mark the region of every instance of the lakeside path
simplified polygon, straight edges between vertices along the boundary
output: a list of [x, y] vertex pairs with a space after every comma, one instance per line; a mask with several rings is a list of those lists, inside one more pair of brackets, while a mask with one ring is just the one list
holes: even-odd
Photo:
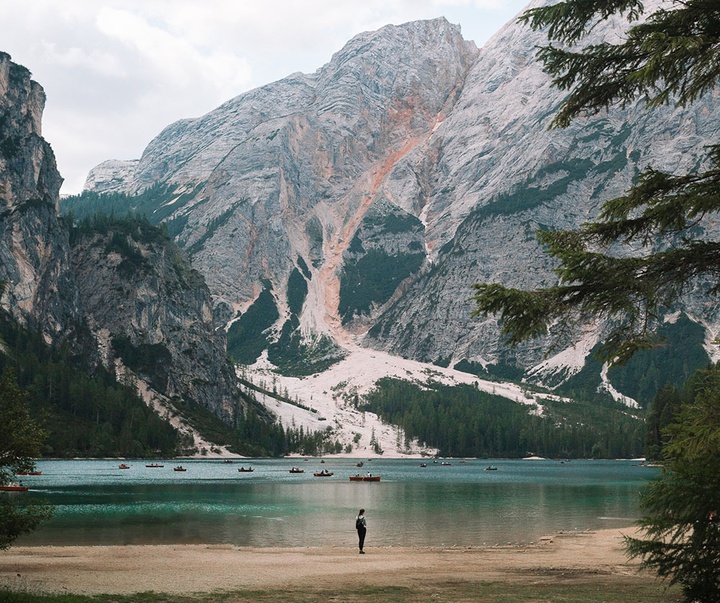
[[187, 594], [248, 589], [301, 588], [305, 585], [317, 588], [338, 586], [404, 586], [423, 581], [501, 582], [511, 584], [529, 584], [546, 579], [591, 582], [600, 586], [619, 582], [652, 582], [656, 579], [648, 573], [639, 574], [637, 561], [628, 561], [624, 553], [622, 531], [615, 529], [592, 532], [573, 532], [557, 534], [527, 546], [429, 548], [425, 547], [367, 547], [367, 554], [361, 557], [356, 551], [338, 547], [306, 548], [255, 548], [226, 545], [136, 545], [120, 546], [14, 547], [0, 554], [0, 588], [30, 592], [68, 592], [86, 594], [126, 594], [149, 591]]

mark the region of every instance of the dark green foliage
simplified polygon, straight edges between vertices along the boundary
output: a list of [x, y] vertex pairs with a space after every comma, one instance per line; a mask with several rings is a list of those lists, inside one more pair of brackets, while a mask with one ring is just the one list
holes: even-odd
[[277, 393], [277, 391], [271, 391], [242, 378], [238, 378], [238, 381], [245, 387], [249, 389], [275, 399], [282, 402], [293, 405], [313, 413], [317, 413], [317, 410], [309, 407], [297, 401]]
[[[134, 216], [129, 214], [121, 217], [98, 213], [74, 222], [74, 216], [70, 216], [70, 242], [73, 247], [86, 237], [98, 235], [108, 240], [104, 250], [105, 254], [118, 253], [122, 259], [116, 270], [127, 279], [132, 279], [135, 275], [143, 276], [151, 271], [151, 265], [142, 253], [140, 246], [147, 246], [151, 248], [166, 248], [170, 242], [167, 234], [167, 230], [164, 226], [156, 227], [143, 217]], [[177, 263], [183, 262], [177, 255]]]
[[3, 136], [0, 140], [0, 155], [7, 159], [13, 159], [24, 147], [24, 142], [22, 138], [18, 136]]
[[308, 239], [310, 258], [312, 265], [317, 268], [322, 263], [324, 236], [322, 224], [318, 218], [313, 214], [306, 224], [305, 228]]
[[422, 266], [426, 255], [421, 253], [389, 255], [381, 250], [370, 250], [357, 261], [346, 261], [340, 280], [340, 300], [338, 309], [344, 324], [351, 320], [355, 314], [368, 314], [374, 304], [380, 305], [388, 301], [401, 281], [413, 274]]
[[379, 381], [375, 390], [367, 396], [366, 409], [377, 413], [384, 421], [401, 426], [409, 438], [417, 438], [427, 445], [439, 448], [442, 455], [459, 456], [521, 457], [532, 453], [550, 457], [597, 458], [613, 458], [639, 456], [642, 451], [645, 428], [643, 422], [620, 406], [542, 401], [546, 414], [541, 417], [529, 414], [527, 406], [466, 386], [451, 387], [437, 384], [424, 388], [404, 381], [386, 378]]
[[490, 378], [500, 380], [504, 380], [520, 382], [524, 375], [524, 369], [516, 365], [504, 363], [494, 364], [489, 364], [484, 367], [480, 364], [466, 360], [461, 360], [453, 366], [453, 369], [479, 376], [485, 379]]
[[565, 375], [558, 375], [559, 378], [566, 377], [563, 382], [558, 385], [554, 391], [559, 395], [568, 397], [572, 399], [593, 400], [603, 399], [610, 400], [611, 396], [607, 393], [601, 393], [602, 378], [601, 377], [602, 365], [592, 353], [586, 360], [582, 369], [578, 372], [568, 377]]
[[280, 318], [271, 289], [267, 285], [258, 297], [242, 316], [233, 322], [227, 333], [227, 353], [236, 362], [242, 364], [251, 364], [255, 362], [262, 352], [268, 345], [268, 339], [265, 333]]
[[280, 336], [277, 341], [268, 347], [268, 359], [277, 366], [279, 371], [284, 375], [301, 377], [324, 371], [341, 360], [344, 356], [344, 351], [328, 337], [321, 335], [315, 335], [310, 339], [304, 338], [300, 332], [298, 317], [291, 317], [283, 326]]
[[535, 208], [551, 201], [557, 197], [566, 193], [568, 185], [577, 180], [584, 178], [595, 165], [588, 159], [576, 159], [568, 163], [553, 164], [540, 170], [533, 180], [541, 181], [554, 174], [560, 175], [548, 187], [540, 188], [531, 186], [527, 183], [519, 185], [517, 192], [502, 195], [493, 202], [474, 211], [468, 218], [480, 222], [491, 216], [514, 214]]
[[80, 217], [73, 214], [70, 215], [70, 241], [72, 246], [80, 237], [96, 234], [105, 235], [110, 234], [115, 235], [126, 240], [114, 239], [108, 251], [114, 251], [131, 256], [138, 251], [131, 247], [129, 241], [151, 245], [155, 244], [162, 245], [168, 242], [169, 238], [164, 227], [158, 227], [152, 224], [143, 216], [137, 216], [130, 214], [120, 216], [98, 212], [85, 217]]
[[675, 421], [681, 406], [681, 398], [680, 393], [674, 385], [667, 385], [659, 390], [648, 406], [647, 419], [647, 435], [645, 455], [648, 460], [655, 461], [660, 460], [662, 455], [662, 449], [667, 440], [665, 433], [669, 425]]
[[236, 413], [234, 426], [228, 425], [207, 409], [193, 401], [173, 399], [173, 404], [186, 422], [216, 444], [225, 446], [234, 453], [250, 457], [282, 456], [291, 453], [311, 455], [320, 454], [335, 449], [335, 443], [328, 432], [307, 432], [303, 429], [286, 428], [269, 417], [267, 411], [251, 396], [245, 395], [246, 409]]
[[[158, 225], [182, 207], [199, 193], [204, 183], [196, 185], [193, 189], [180, 194], [176, 193], [174, 188], [162, 183], [158, 183], [134, 196], [115, 192], [99, 193], [85, 191], [78, 195], [65, 197], [60, 200], [60, 211], [62, 215], [72, 214], [78, 220], [92, 217], [99, 213], [109, 216], [121, 216], [130, 215], [146, 217], [148, 221], [154, 225]], [[178, 234], [184, 225], [182, 218], [178, 218], [173, 227], [173, 235]]]
[[297, 264], [302, 273], [308, 281], [311, 280], [312, 276], [309, 268], [302, 256], [298, 256], [297, 260]]
[[625, 105], [638, 97], [643, 98], [650, 107], [672, 102], [683, 106], [690, 104], [713, 88], [720, 73], [720, 9], [714, 0], [693, 0], [671, 3], [670, 7], [653, 12], [645, 21], [629, 28], [621, 43], [615, 44], [607, 42], [577, 47], [594, 24], [615, 13], [625, 14], [630, 22], [636, 20], [643, 11], [643, 4], [638, 0], [569, 0], [555, 5], [528, 10], [521, 18], [535, 29], [547, 29], [549, 40], [564, 42], [568, 45], [550, 45], [540, 49], [538, 56], [548, 73], [554, 76], [553, 83], [557, 88], [570, 91], [553, 122], [562, 128], [579, 115], [594, 114], [615, 104]]
[[363, 228], [370, 229], [376, 228], [381, 230], [385, 234], [395, 234], [411, 232], [415, 231], [422, 227], [422, 224], [418, 218], [411, 214], [403, 212], [401, 213], [396, 209], [389, 213], [374, 212], [371, 210], [367, 215], [363, 224]]
[[720, 490], [720, 365], [697, 372], [683, 394], [684, 402], [679, 412], [663, 433], [665, 440], [662, 452], [663, 463], [661, 479], [645, 488], [640, 499], [644, 518], [640, 521], [641, 537], [626, 539], [628, 551], [633, 556], [641, 558], [644, 566], [653, 568], [660, 576], [681, 587], [686, 602], [715, 603], [720, 599]]
[[145, 344], [133, 345], [127, 336], [120, 334], [112, 337], [112, 345], [115, 352], [129, 368], [147, 380], [161, 392], [167, 388], [168, 370], [172, 362], [172, 357], [166, 346], [162, 344]]
[[[683, 313], [676, 322], [663, 324], [658, 331], [658, 337], [662, 344], [652, 349], [639, 351], [623, 365], [610, 367], [608, 374], [609, 381], [619, 392], [632, 398], [645, 408], [660, 389], [667, 385], [680, 388], [694, 371], [707, 365], [710, 360], [703, 346], [704, 328], [691, 320]], [[595, 347], [587, 359], [581, 371], [569, 377], [565, 375], [558, 375], [556, 393], [575, 399], [593, 400], [599, 397], [609, 398], [609, 394], [599, 394], [602, 365], [596, 357], [600, 346]], [[547, 378], [543, 382], [551, 386]]]
[[[478, 313], [500, 312], [511, 341], [546, 332], [549, 322], [615, 317], [617, 327], [606, 344], [603, 356], [617, 364], [659, 342], [654, 332], [662, 315], [699, 276], [709, 279], [709, 295], [720, 292], [720, 244], [701, 233], [704, 218], [720, 211], [720, 145], [709, 146], [707, 171], [674, 176], [648, 167], [626, 195], [606, 202], [598, 220], [571, 232], [539, 233], [550, 254], [559, 260], [559, 287], [524, 293], [490, 284], [476, 286]], [[720, 4], [714, 0], [669, 1], [616, 39], [618, 43], [582, 44], [583, 37], [600, 21], [618, 12], [634, 22], [645, 9], [639, 0], [570, 0], [532, 9], [521, 18], [535, 28], [547, 28], [550, 41], [560, 42], [540, 49], [539, 57], [558, 88], [569, 91], [552, 124], [566, 126], [573, 118], [644, 98], [648, 106], [672, 103], [684, 107], [716, 88], [720, 75]], [[656, 446], [663, 446], [663, 473], [661, 479], [646, 488], [641, 499], [641, 538], [627, 538], [628, 552], [682, 589], [684, 602], [717, 603], [720, 599], [720, 372], [716, 367], [693, 380], [699, 389], [661, 436], [651, 434]], [[678, 400], [670, 389], [655, 401], [671, 415]], [[622, 258], [607, 251], [625, 245], [628, 255]], [[656, 430], [662, 420], [655, 415], [653, 425]]]
[[285, 322], [277, 341], [268, 346], [268, 359], [277, 366], [279, 371], [284, 375], [304, 376], [323, 371], [339, 361], [344, 355], [341, 349], [329, 338], [318, 334], [308, 339], [301, 334], [299, 318], [308, 290], [307, 281], [296, 267], [292, 272], [288, 280], [287, 297], [290, 316]]
[[665, 323], [658, 328], [658, 335], [663, 344], [652, 349], [639, 351], [624, 365], [610, 368], [607, 376], [618, 391], [638, 401], [642, 406], [646, 406], [657, 392], [666, 385], [672, 385], [679, 389], [697, 369], [707, 366], [710, 360], [703, 346], [705, 336], [704, 327], [690, 320], [683, 312], [675, 323]]
[[287, 291], [287, 299], [289, 311], [292, 315], [299, 316], [301, 312], [308, 290], [307, 281], [296, 267], [291, 273], [288, 280]]
[[26, 394], [32, 416], [42, 420], [48, 438], [41, 451], [43, 456], [62, 457], [148, 456], [175, 454], [177, 431], [146, 406], [132, 389], [121, 385], [101, 367], [96, 367], [92, 376], [88, 376], [65, 351], [49, 349], [41, 338], [20, 328], [4, 314], [0, 319], [0, 333], [8, 352], [0, 356], [0, 368], [13, 367], [19, 386]]
[[[0, 420], [3, 435], [0, 441], [0, 485], [13, 481], [14, 475], [20, 472], [32, 470], [34, 466], [33, 459], [38, 457], [46, 435], [31, 415], [28, 397], [18, 386], [13, 370], [6, 367], [0, 378]], [[52, 507], [42, 504], [34, 504], [26, 499], [18, 500], [0, 492], [0, 550], [8, 548], [19, 536], [35, 529], [41, 521], [52, 515]]]

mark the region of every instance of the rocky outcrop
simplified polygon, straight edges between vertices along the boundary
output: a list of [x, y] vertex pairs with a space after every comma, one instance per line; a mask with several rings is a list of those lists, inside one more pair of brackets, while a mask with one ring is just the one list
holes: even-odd
[[20, 323], [42, 333], [47, 343], [57, 343], [67, 336], [77, 321], [79, 313], [78, 299], [71, 270], [67, 230], [58, 220], [57, 207], [62, 179], [56, 167], [53, 151], [41, 135], [41, 119], [45, 104], [45, 95], [41, 86], [32, 80], [30, 72], [25, 68], [12, 62], [9, 55], [0, 52], [0, 279], [4, 284], [1, 303]]
[[85, 185], [85, 189], [94, 191], [100, 193], [108, 193], [122, 191], [127, 180], [137, 170], [138, 160], [108, 160], [97, 166], [91, 171], [86, 180]]
[[185, 403], [195, 403], [210, 409], [227, 423], [233, 424], [239, 407], [232, 369], [226, 358], [224, 332], [214, 330], [209, 292], [201, 275], [191, 267], [184, 253], [154, 228], [140, 221], [127, 220], [94, 227], [81, 227], [73, 233], [72, 259], [85, 316], [103, 351], [105, 364], [111, 366], [117, 358], [158, 392], [171, 399], [178, 398]]
[[108, 223], [72, 230], [73, 245], [67, 225], [57, 217], [61, 180], [50, 145], [41, 137], [41, 119], [46, 97], [40, 85], [33, 81], [27, 68], [14, 64], [8, 55], [0, 52], [0, 279], [4, 283], [1, 304], [22, 325], [41, 333], [49, 345], [67, 344], [91, 369], [100, 361], [113, 370], [117, 359], [165, 397], [204, 406], [232, 425], [239, 405], [234, 376], [225, 358], [225, 333], [214, 329], [210, 294], [201, 275], [191, 268], [185, 256], [156, 229], [139, 223]]

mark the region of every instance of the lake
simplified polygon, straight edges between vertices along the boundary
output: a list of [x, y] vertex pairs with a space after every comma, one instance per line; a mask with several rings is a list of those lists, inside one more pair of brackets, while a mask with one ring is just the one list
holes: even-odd
[[[367, 546], [464, 546], [531, 542], [558, 531], [628, 527], [638, 518], [638, 493], [644, 484], [658, 477], [657, 470], [634, 461], [470, 460], [448, 460], [450, 465], [409, 459], [374, 459], [357, 468], [358, 459], [289, 459], [238, 459], [229, 464], [219, 460], [147, 460], [125, 461], [129, 469], [119, 469], [120, 460], [39, 461], [41, 475], [22, 477], [31, 490], [26, 494], [56, 505], [54, 517], [16, 543], [24, 545], [215, 544], [268, 547], [315, 546], [355, 546], [354, 518], [360, 506], [365, 508], [368, 524]], [[349, 482], [349, 477], [358, 473], [381, 475], [381, 482]], [[313, 477], [313, 472], [325, 469], [335, 474], [331, 477]], [[305, 470], [303, 474], [288, 473], [293, 465]], [[252, 473], [239, 473], [238, 467], [253, 467]], [[172, 471], [179, 464], [188, 469], [184, 472]], [[145, 467], [153, 462], [165, 465], [157, 468]], [[486, 471], [490, 462], [498, 470]]]

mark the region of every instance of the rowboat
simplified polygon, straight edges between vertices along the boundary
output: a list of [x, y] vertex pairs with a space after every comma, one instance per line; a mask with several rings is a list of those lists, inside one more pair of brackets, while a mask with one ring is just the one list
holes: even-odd
[[9, 484], [1, 485], [0, 487], [0, 491], [16, 491], [21, 492], [28, 491], [29, 487], [20, 484], [10, 483]]
[[333, 472], [330, 472], [326, 470], [323, 470], [319, 472], [315, 472], [314, 475], [316, 477], [326, 477], [333, 476]]
[[238, 472], [252, 472], [255, 470], [251, 467], [246, 468], [244, 467], [240, 467], [242, 468], [238, 468]]
[[174, 471], [179, 472], [185, 472], [187, 469], [181, 466], [176, 466], [175, 468], [174, 466]]
[[157, 463], [153, 463], [151, 464], [146, 464], [145, 466], [148, 468], [161, 468], [165, 466]]
[[294, 467], [289, 470], [289, 473], [294, 473], [292, 474], [300, 473], [304, 473], [304, 470], [301, 469], [297, 467]]
[[381, 476], [369, 474], [365, 476], [358, 475], [348, 477], [350, 481], [377, 482], [381, 481]]
[[129, 469], [130, 467], [130, 466], [124, 463], [122, 463], [117, 467], [120, 469]]
[[24, 476], [38, 476], [42, 474], [42, 471], [25, 471], [23, 472], [19, 472], [15, 475]]

